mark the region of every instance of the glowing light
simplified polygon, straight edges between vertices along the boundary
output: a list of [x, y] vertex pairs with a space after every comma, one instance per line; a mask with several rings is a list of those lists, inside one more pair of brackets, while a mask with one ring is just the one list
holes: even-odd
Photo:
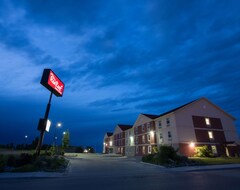
[[194, 148], [195, 147], [195, 143], [194, 142], [190, 142], [189, 146], [190, 148]]
[[150, 131], [151, 136], [155, 135], [154, 134], [154, 132], [152, 131]]
[[110, 146], [112, 146], [112, 141], [108, 142], [110, 143]]
[[26, 134], [25, 136], [26, 140], [28, 137]]
[[49, 120], [47, 120], [46, 129], [46, 130], [48, 133], [51, 125], [51, 121]]
[[62, 123], [57, 123], [57, 127], [60, 128], [62, 125]]

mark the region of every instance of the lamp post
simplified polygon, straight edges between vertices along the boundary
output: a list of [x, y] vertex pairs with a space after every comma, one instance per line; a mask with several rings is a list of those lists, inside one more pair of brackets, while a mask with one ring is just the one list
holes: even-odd
[[24, 136], [25, 140], [25, 149], [27, 149], [27, 141], [28, 135], [26, 135]]

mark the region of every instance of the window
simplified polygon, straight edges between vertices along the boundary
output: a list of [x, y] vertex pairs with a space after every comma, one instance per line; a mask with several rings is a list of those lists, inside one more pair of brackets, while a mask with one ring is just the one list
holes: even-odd
[[211, 126], [210, 119], [209, 118], [205, 118], [205, 122], [207, 126]]
[[170, 131], [168, 131], [168, 140], [172, 140], [172, 135]]
[[136, 126], [135, 130], [135, 134], [138, 134], [138, 128]]
[[212, 152], [213, 154], [217, 154], [217, 149], [215, 145], [213, 145], [211, 146]]
[[160, 142], [161, 144], [163, 141], [163, 137], [162, 133], [159, 134]]
[[147, 137], [148, 141], [150, 141], [150, 134], [148, 134]]
[[136, 144], [138, 144], [138, 137], [136, 137]]
[[208, 131], [208, 135], [211, 142], [212, 141], [214, 140], [213, 132], [212, 131]]
[[110, 141], [110, 146], [112, 146], [112, 141]]
[[145, 136], [143, 134], [142, 138], [142, 142], [145, 143]]
[[145, 146], [143, 146], [142, 149], [143, 154], [145, 154]]
[[158, 127], [161, 128], [162, 128], [162, 124], [161, 120], [159, 121], [158, 122]]
[[166, 118], [166, 122], [167, 126], [170, 126], [170, 118]]
[[151, 151], [151, 146], [148, 146], [148, 152], [150, 155]]
[[147, 131], [150, 131], [150, 123], [147, 123]]
[[144, 133], [145, 129], [145, 126], [143, 124], [142, 126], [142, 130]]
[[138, 154], [138, 146], [136, 146], [136, 154]]

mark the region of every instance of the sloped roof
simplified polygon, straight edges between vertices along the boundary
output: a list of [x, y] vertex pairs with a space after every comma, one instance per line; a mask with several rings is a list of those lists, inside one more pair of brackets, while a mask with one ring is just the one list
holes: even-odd
[[157, 119], [155, 118], [159, 117], [159, 115], [147, 114], [141, 114], [151, 119]]
[[161, 117], [170, 113], [175, 112], [193, 103], [201, 100], [205, 100], [218, 109], [223, 112], [230, 117], [235, 120], [237, 119], [235, 118], [231, 115], [223, 110], [219, 107], [206, 98], [205, 97], [201, 97], [203, 98], [200, 98], [190, 102], [178, 107], [166, 112], [159, 115], [158, 117]]
[[159, 115], [158, 117], [160, 117], [168, 114], [176, 111], [194, 102], [198, 100], [200, 99], [198, 99], [193, 101], [192, 101], [183, 105], [168, 111]]
[[112, 132], [108, 132], [106, 133], [108, 137], [112, 136], [114, 134]]
[[132, 125], [118, 124], [117, 126], [123, 131], [127, 130], [133, 127], [132, 126]]

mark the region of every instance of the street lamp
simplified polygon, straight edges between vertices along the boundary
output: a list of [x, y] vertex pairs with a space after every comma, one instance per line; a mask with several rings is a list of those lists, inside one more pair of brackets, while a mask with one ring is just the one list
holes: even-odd
[[54, 132], [54, 136], [53, 141], [54, 147], [57, 143], [57, 128], [61, 128], [62, 127], [62, 123], [60, 122], [58, 122], [55, 127]]

